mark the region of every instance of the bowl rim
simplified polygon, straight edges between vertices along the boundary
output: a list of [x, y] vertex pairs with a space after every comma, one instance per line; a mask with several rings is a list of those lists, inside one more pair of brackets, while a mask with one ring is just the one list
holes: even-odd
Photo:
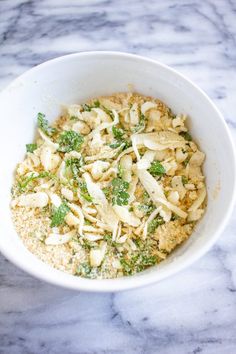
[[14, 257], [7, 249], [0, 247], [1, 253], [14, 264], [31, 275], [39, 279], [61, 287], [75, 290], [93, 292], [113, 292], [132, 289], [155, 283], [176, 274], [191, 265], [206, 253], [219, 237], [226, 225], [232, 213], [236, 194], [236, 152], [233, 140], [228, 127], [221, 113], [215, 104], [202, 89], [184, 75], [160, 61], [143, 56], [119, 51], [86, 51], [82, 52], [69, 54], [54, 58], [44, 62], [28, 70], [16, 78], [0, 92], [0, 97], [19, 82], [25, 79], [33, 73], [44, 68], [52, 65], [56, 63], [74, 58], [104, 56], [114, 56], [122, 58], [145, 62], [147, 64], [153, 64], [166, 70], [172, 73], [190, 85], [201, 95], [202, 95], [218, 117], [224, 127], [234, 161], [232, 168], [232, 173], [234, 177], [233, 188], [230, 200], [228, 206], [223, 215], [217, 231], [211, 236], [201, 248], [194, 252], [191, 258], [186, 259], [174, 267], [164, 270], [160, 275], [156, 272], [145, 274], [135, 277], [131, 276], [112, 279], [101, 279], [103, 280], [79, 278], [80, 281], [75, 282], [75, 276], [66, 274], [67, 278], [66, 281], [60, 279], [60, 277], [52, 276], [62, 272], [50, 267], [50, 272], [43, 274], [37, 269], [32, 269], [31, 265], [22, 264], [20, 259]]

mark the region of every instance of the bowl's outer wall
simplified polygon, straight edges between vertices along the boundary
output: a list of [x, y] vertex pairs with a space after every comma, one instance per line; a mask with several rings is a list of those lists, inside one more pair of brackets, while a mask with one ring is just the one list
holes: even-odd
[[[0, 96], [0, 111], [4, 121], [4, 132], [1, 139], [1, 166], [5, 167], [1, 175], [0, 186], [1, 195], [0, 204], [2, 216], [1, 229], [0, 248], [5, 255], [20, 267], [41, 278], [54, 283], [78, 289], [99, 291], [116, 290], [133, 287], [164, 278], [189, 264], [209, 248], [222, 228], [232, 206], [232, 196], [235, 190], [235, 156], [226, 126], [220, 114], [206, 96], [190, 82], [174, 71], [158, 63], [135, 56], [115, 53], [106, 53], [99, 52], [66, 56], [46, 63], [31, 70], [12, 83]], [[83, 102], [90, 98], [119, 92], [130, 91], [131, 84], [134, 91], [161, 99], [176, 113], [187, 113], [189, 117], [189, 125], [192, 135], [206, 154], [204, 172], [207, 177], [208, 203], [207, 212], [190, 239], [171, 256], [159, 266], [131, 278], [102, 281], [81, 279], [64, 274], [51, 268], [37, 259], [25, 249], [13, 228], [9, 208], [10, 192], [15, 165], [22, 159], [25, 153], [25, 144], [32, 142], [35, 134], [36, 118], [38, 112], [45, 113], [49, 121], [54, 120], [61, 111], [64, 105]]]

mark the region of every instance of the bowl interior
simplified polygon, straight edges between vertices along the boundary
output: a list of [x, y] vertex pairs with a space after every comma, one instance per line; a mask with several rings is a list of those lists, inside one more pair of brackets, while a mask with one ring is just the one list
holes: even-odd
[[[164, 278], [189, 264], [207, 250], [223, 227], [232, 205], [232, 198], [235, 188], [235, 162], [233, 148], [224, 122], [219, 113], [206, 96], [190, 82], [174, 71], [158, 63], [135, 56], [118, 53], [105, 53], [100, 52], [70, 55], [43, 64], [31, 70], [16, 80], [0, 96], [0, 112], [5, 125], [0, 142], [1, 150], [1, 164], [2, 168], [0, 188], [1, 195], [0, 202], [2, 218], [1, 227], [0, 250], [11, 260], [25, 270], [45, 280], [61, 285], [78, 289], [102, 291], [123, 289], [133, 287]], [[129, 91], [131, 86], [134, 91], [161, 99], [175, 112], [186, 112], [189, 116], [189, 125], [192, 135], [206, 154], [206, 161], [204, 166], [208, 195], [208, 205], [206, 213], [189, 240], [169, 257], [166, 261], [155, 267], [133, 277], [111, 280], [95, 281], [71, 276], [53, 269], [40, 261], [29, 252], [25, 248], [14, 230], [9, 209], [10, 193], [15, 165], [22, 159], [25, 153], [25, 144], [33, 141], [35, 130], [37, 112], [45, 113], [49, 121], [54, 120], [60, 112], [63, 105], [82, 102], [90, 98], [120, 92]]]

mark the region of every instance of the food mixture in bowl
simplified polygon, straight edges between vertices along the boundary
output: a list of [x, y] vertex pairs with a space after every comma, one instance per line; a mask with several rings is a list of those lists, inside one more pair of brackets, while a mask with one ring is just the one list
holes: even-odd
[[37, 113], [38, 135], [34, 143], [26, 145], [26, 156], [23, 162], [18, 164], [12, 192], [12, 208], [13, 220], [17, 231], [27, 248], [43, 261], [62, 271], [88, 278], [114, 278], [137, 273], [164, 260], [175, 248], [190, 236], [196, 223], [203, 215], [206, 205], [206, 189], [201, 168], [205, 157], [191, 137], [186, 126], [186, 114], [175, 114], [160, 100], [133, 93], [122, 93], [91, 100], [85, 104], [69, 106], [62, 115], [50, 126], [44, 114]]

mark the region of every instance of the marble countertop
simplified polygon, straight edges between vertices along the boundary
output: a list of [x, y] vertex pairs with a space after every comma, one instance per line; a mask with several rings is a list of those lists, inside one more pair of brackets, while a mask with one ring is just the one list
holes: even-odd
[[[95, 294], [79, 293], [51, 286], [31, 277], [8, 262], [0, 255], [0, 354], [26, 354], [124, 353], [159, 353], [163, 354], [202, 353], [236, 353], [236, 216], [235, 212], [218, 242], [202, 259], [186, 270], [171, 278], [155, 285], [132, 291], [115, 294]], [[164, 1], [146, 0], [42, 0], [38, 1], [22, 0], [0, 0], [0, 89], [28, 68], [51, 58], [73, 52], [89, 50], [116, 50], [141, 54], [165, 62], [189, 77], [203, 88], [222, 111], [233, 135], [236, 136], [235, 100], [236, 90], [236, 2], [232, 0], [168, 0]]]

